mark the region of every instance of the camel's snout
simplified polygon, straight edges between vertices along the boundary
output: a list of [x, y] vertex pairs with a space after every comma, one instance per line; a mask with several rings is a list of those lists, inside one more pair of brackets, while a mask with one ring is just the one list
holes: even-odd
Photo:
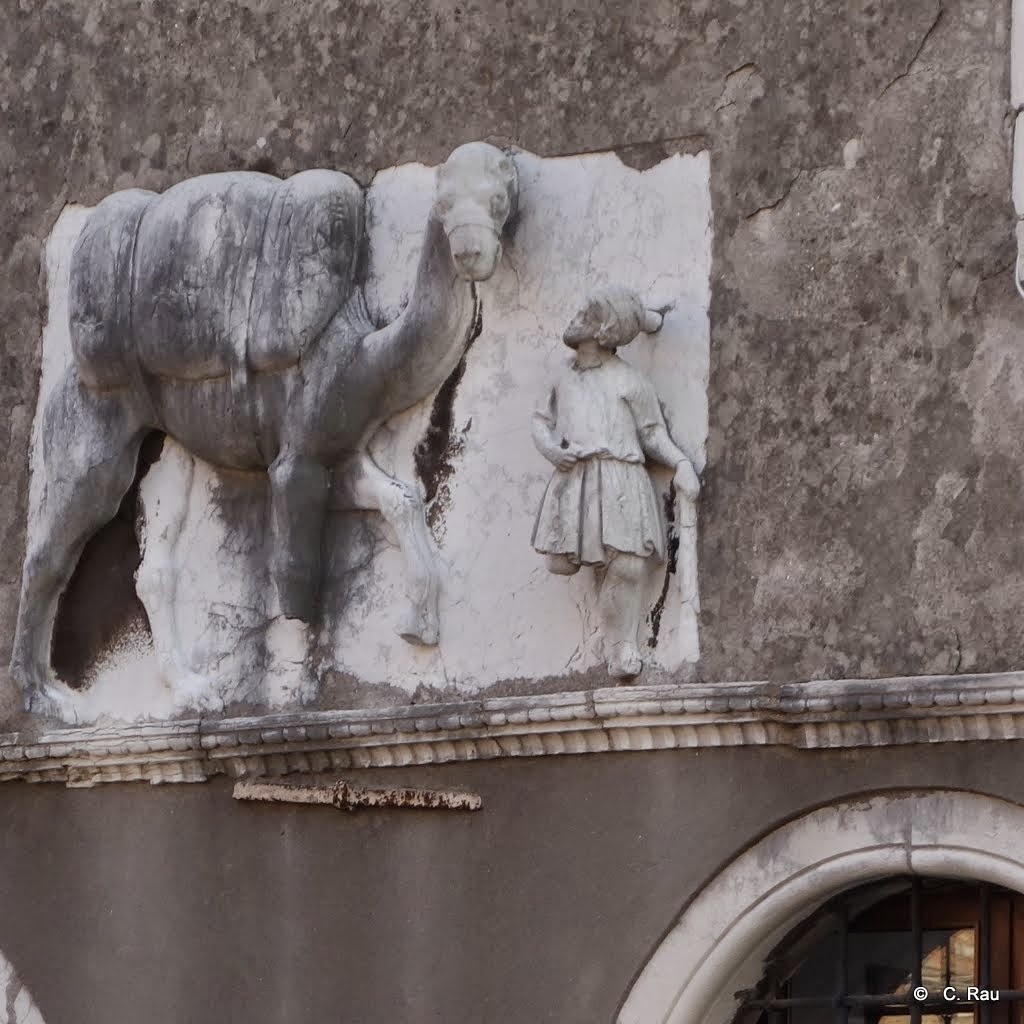
[[501, 232], [515, 209], [518, 195], [517, 172], [512, 159], [500, 150], [486, 143], [474, 142], [459, 146], [439, 169], [434, 213], [440, 218], [447, 237], [455, 270], [460, 277], [469, 281], [485, 281], [494, 274], [501, 256]]
[[478, 282], [488, 280], [494, 273], [501, 255], [501, 246], [498, 234], [492, 227], [479, 225], [460, 225], [451, 229], [448, 236], [453, 259], [459, 275], [467, 280]]

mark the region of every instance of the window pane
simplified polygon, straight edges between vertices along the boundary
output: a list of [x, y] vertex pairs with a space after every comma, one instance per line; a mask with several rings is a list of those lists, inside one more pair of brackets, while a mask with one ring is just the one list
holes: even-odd
[[[848, 940], [846, 991], [853, 994], [907, 996], [913, 983], [913, 937], [909, 931], [850, 933]], [[975, 934], [973, 928], [926, 931], [922, 937], [923, 960], [921, 966], [922, 985], [939, 994], [947, 985], [962, 989], [976, 982]], [[790, 993], [793, 997], [829, 997], [837, 991], [838, 937], [834, 934], [819, 944], [792, 978]], [[907, 1024], [908, 1011], [882, 1014], [881, 1008], [856, 1008], [850, 1012], [849, 1024]], [[831, 1024], [835, 1019], [833, 1009], [793, 1009], [790, 1015], [791, 1024]], [[925, 1015], [921, 1024], [973, 1024], [974, 1014], [966, 1011], [949, 1017]]]
[[[1005, 986], [1012, 977], [1018, 985], [1021, 965], [1019, 950], [1024, 947], [1024, 898], [1019, 906], [1005, 890], [987, 889], [991, 913], [985, 917], [985, 888], [948, 879], [926, 879], [916, 885], [921, 901], [915, 904], [913, 879], [896, 876], [844, 891], [790, 931], [766, 958], [763, 978], [749, 994], [733, 1024], [855, 1024], [910, 1024], [912, 1013], [921, 1013], [920, 1024], [978, 1024], [982, 1007], [965, 1006], [943, 1000], [943, 989], [952, 988], [962, 1000], [980, 979], [980, 917], [990, 921], [991, 975]], [[915, 1007], [907, 1002], [914, 984], [924, 985], [931, 995], [927, 1006]], [[1024, 999], [1017, 1006], [995, 1011], [995, 1019], [1024, 1022]], [[915, 941], [910, 922], [915, 915], [925, 928]]]
[[[923, 1024], [974, 1024], [975, 1018], [973, 1012], [968, 1011], [949, 1016], [923, 1015], [921, 1019]], [[879, 1019], [878, 1024], [907, 1024], [908, 1016], [886, 1016]]]

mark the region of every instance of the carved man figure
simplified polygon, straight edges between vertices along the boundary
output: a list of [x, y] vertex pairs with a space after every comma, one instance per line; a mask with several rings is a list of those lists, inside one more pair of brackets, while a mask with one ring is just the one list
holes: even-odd
[[617, 355], [617, 348], [632, 341], [640, 332], [651, 333], [660, 329], [664, 314], [646, 308], [635, 292], [611, 285], [594, 292], [564, 332], [563, 342], [576, 352], [550, 390], [546, 407], [534, 414], [533, 435], [536, 447], [556, 467], [538, 510], [532, 541], [535, 549], [546, 556], [549, 572], [570, 576], [585, 565], [604, 572], [600, 583], [599, 612], [606, 661], [611, 677], [634, 678], [644, 667], [638, 644], [644, 586], [650, 561], [665, 558], [665, 535], [657, 498], [645, 464], [647, 458], [676, 470], [673, 484], [683, 501], [695, 501], [700, 483], [689, 457], [671, 440], [652, 381]]

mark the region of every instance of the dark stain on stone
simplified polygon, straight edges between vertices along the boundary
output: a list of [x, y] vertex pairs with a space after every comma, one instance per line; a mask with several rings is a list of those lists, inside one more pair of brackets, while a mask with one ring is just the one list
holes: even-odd
[[316, 706], [326, 708], [362, 709], [396, 707], [411, 703], [408, 694], [396, 686], [385, 683], [365, 683], [349, 673], [331, 669], [325, 672], [320, 680], [320, 689]]
[[277, 176], [281, 176], [274, 161], [268, 156], [262, 156], [251, 162], [246, 166], [248, 170]]
[[942, 531], [941, 536], [959, 549], [963, 550], [980, 523], [980, 510], [977, 492], [977, 476], [979, 469], [975, 467], [965, 486], [951, 503], [949, 521]]
[[446, 510], [448, 502], [448, 489], [446, 485], [454, 469], [454, 461], [464, 448], [464, 442], [454, 429], [454, 404], [456, 395], [466, 369], [466, 356], [482, 331], [482, 305], [473, 287], [474, 313], [463, 355], [458, 364], [442, 385], [435, 396], [427, 429], [414, 450], [414, 460], [417, 475], [424, 485], [428, 505], [427, 516], [428, 525], [433, 527]]
[[649, 615], [652, 631], [647, 645], [652, 649], [656, 648], [659, 636], [661, 619], [663, 614], [671, 579], [677, 572], [679, 541], [678, 531], [676, 525], [676, 511], [677, 495], [673, 485], [663, 497], [666, 525], [666, 547], [667, 553], [665, 573], [661, 591]]
[[616, 155], [623, 164], [635, 170], [642, 171], [647, 170], [675, 154], [692, 155], [707, 149], [708, 145], [707, 136], [701, 132], [690, 135], [625, 144], [613, 149]]
[[977, 339], [973, 332], [965, 331], [960, 334], [951, 348], [952, 370], [957, 371], [965, 371], [973, 361], [977, 345]]
[[94, 534], [86, 544], [68, 586], [60, 599], [53, 637], [52, 662], [56, 674], [74, 689], [82, 689], [90, 669], [104, 652], [133, 626], [140, 625], [149, 630], [148, 617], [135, 589], [135, 577], [141, 558], [135, 527], [140, 483], [162, 452], [164, 435], [154, 431], [145, 440], [140, 451], [135, 478], [113, 519]]

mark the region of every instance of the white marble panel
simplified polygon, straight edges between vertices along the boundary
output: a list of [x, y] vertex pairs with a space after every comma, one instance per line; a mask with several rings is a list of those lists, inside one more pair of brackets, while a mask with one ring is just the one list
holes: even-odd
[[[375, 515], [334, 514], [328, 529], [325, 622], [318, 632], [281, 618], [266, 564], [267, 486], [261, 477], [217, 472], [170, 441], [141, 484], [140, 539], [145, 553], [137, 581], [155, 637], [128, 636], [94, 666], [73, 718], [160, 716], [184, 706], [218, 707], [236, 700], [277, 707], [315, 694], [315, 678], [333, 669], [356, 684], [386, 684], [410, 695], [421, 685], [456, 696], [500, 685], [566, 679], [566, 689], [579, 689], [581, 675], [601, 664], [594, 612], [595, 581], [589, 571], [570, 579], [550, 575], [529, 542], [533, 519], [551, 469], [530, 440], [531, 415], [559, 362], [571, 356], [560, 335], [591, 287], [614, 282], [634, 289], [652, 306], [674, 304], [659, 334], [641, 337], [619, 352], [653, 378], [674, 437], [703, 464], [707, 425], [711, 220], [708, 155], [674, 156], [643, 172], [626, 167], [613, 153], [544, 160], [526, 153], [515, 156], [521, 186], [519, 219], [494, 278], [480, 286], [484, 321], [455, 396], [447, 475], [427, 515], [445, 570], [439, 647], [411, 647], [394, 632], [404, 605], [406, 566], [389, 531]], [[379, 323], [395, 317], [408, 297], [434, 184], [435, 169], [410, 164], [378, 173], [367, 194], [370, 271], [366, 291], [369, 308]], [[698, 657], [696, 529], [683, 523], [676, 574], [652, 566], [646, 604], [652, 609], [664, 592], [656, 643], [650, 616], [641, 638], [648, 664], [641, 682], [683, 677]], [[67, 257], [89, 211], [72, 206], [61, 216], [49, 243], [50, 318], [44, 337], [42, 399], [70, 358], [67, 318]], [[383, 469], [408, 482], [417, 480], [413, 454], [431, 415], [429, 400], [382, 427], [370, 447]], [[655, 473], [659, 493], [666, 493], [670, 474]], [[40, 499], [33, 473], [33, 516]]]

